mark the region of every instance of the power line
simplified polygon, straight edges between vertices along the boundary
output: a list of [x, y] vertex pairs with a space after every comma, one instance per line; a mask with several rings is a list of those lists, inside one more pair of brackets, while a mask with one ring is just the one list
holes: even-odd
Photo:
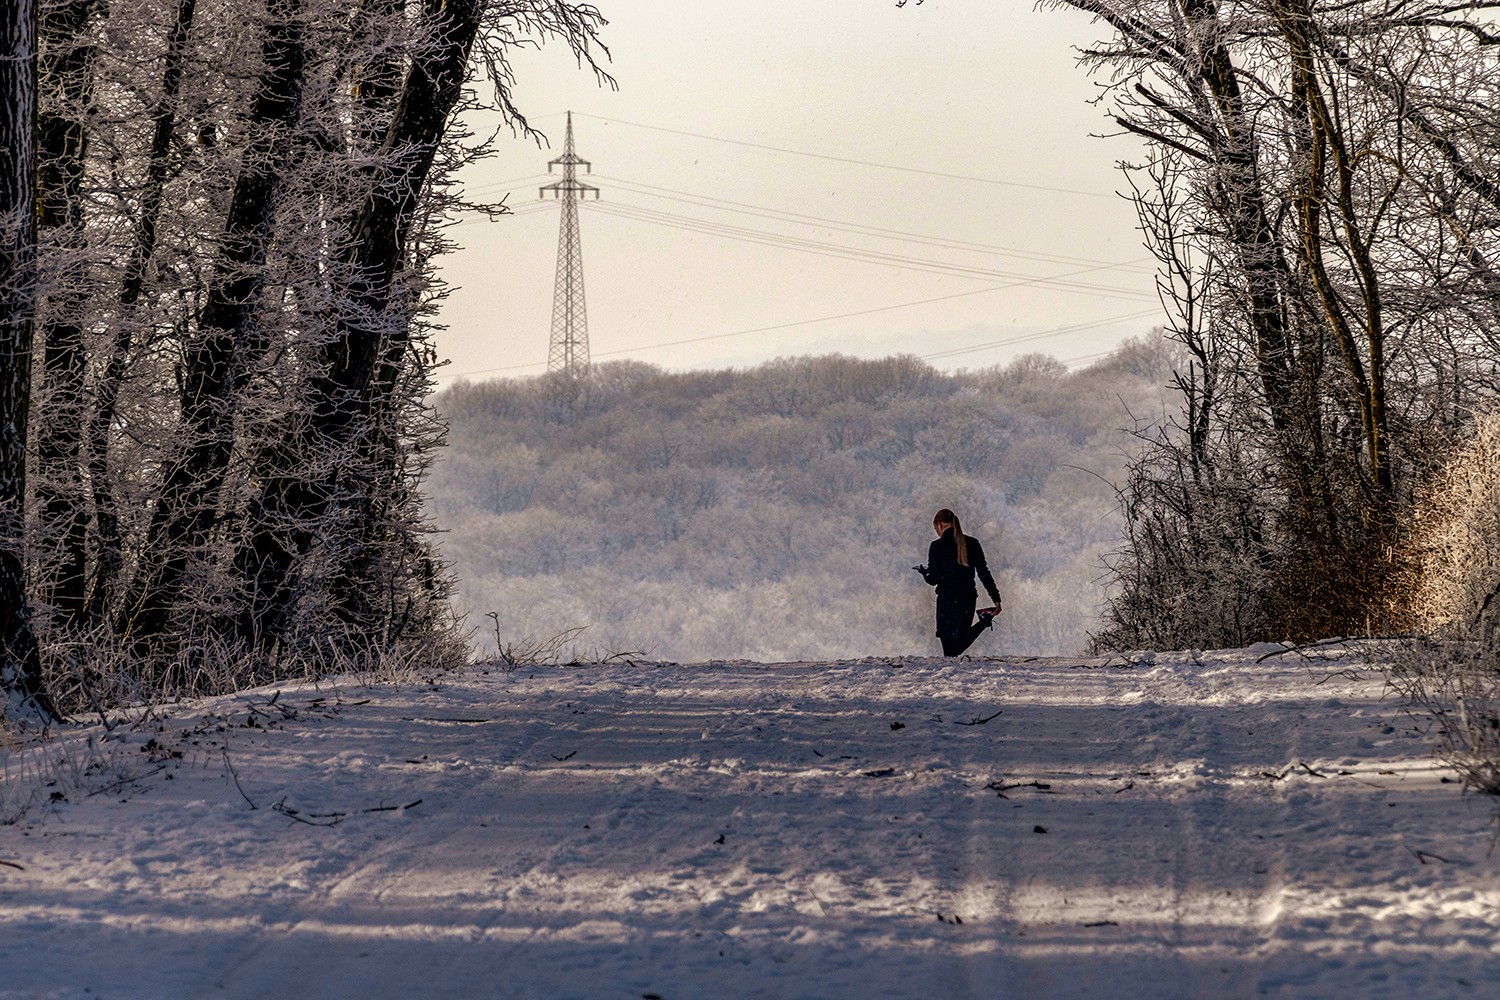
[[457, 222], [449, 224], [448, 228], [461, 228], [494, 222], [501, 218], [519, 219], [533, 215], [546, 213], [550, 216], [553, 207], [547, 202], [529, 202], [516, 207], [509, 207], [504, 211], [495, 215], [475, 214], [479, 217], [473, 217]]
[[727, 138], [593, 115], [583, 115], [604, 123], [614, 123], [644, 129], [705, 140], [828, 161], [985, 184], [1104, 198], [1117, 198], [1115, 194], [1008, 181], [995, 178], [956, 174], [922, 168], [917, 168], [830, 155]]
[[[920, 356], [921, 360], [939, 360], [971, 353], [1048, 338], [1142, 318], [1156, 314], [1157, 310], [1153, 309], [1029, 334], [1020, 335]], [[1111, 352], [1107, 351], [1094, 357], [1102, 356]]]
[[1112, 350], [1094, 353], [1061, 360], [1062, 364], [1069, 367], [1087, 362], [1094, 361], [1108, 356], [1116, 352]]
[[[1056, 263], [1079, 264], [1106, 264], [1100, 260], [1024, 251], [1001, 246], [914, 233], [784, 210], [774, 209], [611, 177], [606, 177], [614, 185], [651, 197], [789, 222], [799, 223], [939, 247]], [[1133, 261], [1108, 264], [1111, 268], [1148, 270], [1146, 257]]]
[[[491, 181], [473, 188], [472, 194], [479, 195], [492, 194], [503, 190], [508, 194], [520, 189], [535, 186], [535, 182], [544, 179], [551, 179], [552, 175], [539, 172], [528, 175], [503, 181]], [[469, 190], [465, 185], [465, 191]]]
[[[991, 280], [1020, 280], [1062, 290], [1130, 299], [1151, 299], [1151, 294], [1142, 290], [1069, 280], [1077, 275], [1105, 271], [1113, 271], [1133, 266], [1133, 262], [1090, 262], [1092, 266], [1059, 275], [1029, 275], [1017, 272], [941, 261], [815, 240], [667, 212], [635, 205], [599, 203], [593, 210], [608, 215], [652, 225], [833, 258], [898, 267], [910, 270]], [[548, 210], [546, 204], [524, 205], [508, 214], [516, 219]], [[1070, 259], [1037, 255], [1036, 260], [1047, 263], [1065, 262]], [[489, 220], [472, 220], [471, 224]]]
[[[843, 230], [848, 232], [945, 248], [1055, 263], [1078, 264], [1104, 264], [1100, 260], [1021, 250], [995, 245], [916, 233], [739, 202], [611, 176], [598, 175], [618, 188], [650, 197], [711, 209], [750, 215], [777, 221]], [[1114, 269], [1149, 271], [1146, 257], [1132, 261], [1109, 264]], [[520, 181], [509, 181], [495, 186], [487, 185], [474, 193], [480, 195], [506, 185], [518, 185]], [[520, 214], [520, 210], [512, 210], [511, 214]]]
[[[1141, 268], [1141, 261], [1111, 263], [1053, 254], [1030, 253], [994, 245], [939, 237], [748, 204], [644, 183], [616, 180], [614, 184], [634, 193], [716, 211], [726, 211], [790, 225], [814, 226], [862, 237], [903, 242], [966, 253], [1013, 257], [1047, 263], [1089, 266], [1063, 274], [1037, 276], [871, 248], [812, 239], [629, 204], [600, 205], [597, 210], [631, 221], [825, 257], [991, 281], [1001, 279], [1002, 284], [938, 297], [747, 329], [601, 352], [596, 357], [616, 356], [786, 329], [929, 304], [1016, 287], [1042, 286], [1080, 293], [1127, 298], [1149, 298], [1143, 291], [1073, 280], [1083, 274]], [[942, 172], [817, 153], [584, 114], [587, 118], [665, 133], [841, 163], [972, 182], [1098, 197], [1110, 197], [1093, 192]], [[946, 358], [1146, 317], [1157, 312], [1151, 309], [1102, 320], [933, 353], [924, 359]], [[534, 363], [455, 373], [444, 379], [536, 368]], [[481, 195], [527, 180], [522, 178], [479, 187], [474, 194]], [[509, 213], [516, 216], [532, 215], [532, 208], [524, 206]]]
[[904, 269], [984, 279], [1021, 280], [1064, 290], [1122, 298], [1145, 299], [1153, 297], [1140, 290], [1067, 280], [1076, 275], [1114, 269], [1117, 265], [1105, 264], [1053, 276], [1035, 276], [1006, 271], [943, 262], [775, 234], [631, 206], [600, 205], [597, 210], [606, 214], [676, 229], [835, 258], [900, 267]]
[[[943, 238], [752, 205], [615, 178], [602, 177], [618, 187], [651, 197], [717, 210], [722, 210], [785, 222], [841, 230], [853, 234], [914, 243], [928, 246], [1052, 263], [1097, 265], [1102, 269], [1117, 270], [1147, 271], [1144, 259], [1119, 262], [1104, 262], [1093, 259], [1023, 251], [989, 244]], [[686, 226], [727, 226], [731, 224], [661, 213], [656, 209], [618, 203], [606, 210], [622, 216], [628, 211], [655, 213], [652, 218], [663, 225], [668, 217]], [[798, 240], [764, 230], [755, 230], [769, 240]], [[506, 213], [515, 217], [532, 214], [525, 205]], [[927, 262], [948, 272], [963, 270], [963, 265], [949, 266]], [[864, 255], [879, 252], [845, 248], [846, 252]], [[475, 219], [456, 224], [462, 226], [490, 220]], [[752, 231], [740, 229], [741, 235]]]

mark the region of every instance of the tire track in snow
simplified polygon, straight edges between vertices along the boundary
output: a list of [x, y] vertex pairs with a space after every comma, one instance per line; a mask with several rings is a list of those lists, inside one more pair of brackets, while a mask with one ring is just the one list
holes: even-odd
[[[244, 806], [228, 780], [184, 771], [126, 804], [77, 803], [60, 814], [84, 836], [56, 840], [57, 856], [12, 878], [0, 959], [31, 996], [47, 985], [18, 954], [87, 956], [90, 981], [128, 1000], [132, 983], [154, 983], [173, 995], [463, 995], [479, 982], [508, 998], [682, 997], [1110, 997], [1119, 1000], [1212, 996], [1466, 997], [1464, 983], [1495, 984], [1496, 863], [1485, 858], [1489, 818], [1439, 783], [1420, 742], [1383, 729], [1378, 681], [1343, 679], [1320, 688], [1302, 667], [1258, 663], [1256, 650], [1194, 656], [1176, 653], [1105, 668], [1099, 661], [915, 661], [896, 663], [556, 668], [376, 691], [373, 705], [247, 743], [234, 758], [252, 796], [343, 809], [422, 797], [411, 815], [358, 816], [317, 831]], [[153, 980], [127, 974], [135, 961], [161, 971]], [[1453, 859], [1423, 865], [1410, 848]]]

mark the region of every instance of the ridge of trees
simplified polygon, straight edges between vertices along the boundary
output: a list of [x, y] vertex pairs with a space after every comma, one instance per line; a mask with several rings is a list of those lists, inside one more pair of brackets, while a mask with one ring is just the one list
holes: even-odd
[[580, 656], [632, 650], [686, 662], [717, 658], [779, 660], [880, 655], [935, 655], [930, 590], [909, 567], [925, 558], [933, 512], [951, 506], [985, 547], [1007, 600], [994, 645], [1008, 652], [1078, 653], [1104, 602], [1102, 557], [1119, 545], [1121, 522], [1111, 481], [1123, 478], [1131, 428], [1158, 420], [1171, 364], [1164, 340], [1147, 338], [1077, 373], [1040, 354], [998, 367], [947, 375], [912, 357], [863, 360], [842, 356], [787, 358], [749, 369], [674, 373], [634, 361], [597, 365], [586, 384], [555, 377], [454, 384], [435, 401], [450, 426], [450, 440], [430, 479], [431, 511], [446, 530], [439, 540], [461, 581], [456, 599], [481, 643], [541, 640], [587, 625], [570, 648]]

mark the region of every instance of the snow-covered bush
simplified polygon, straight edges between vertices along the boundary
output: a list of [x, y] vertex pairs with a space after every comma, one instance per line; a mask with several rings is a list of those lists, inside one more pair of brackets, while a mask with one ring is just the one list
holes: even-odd
[[1269, 561], [1262, 520], [1250, 481], [1233, 454], [1220, 455], [1215, 462], [1201, 461], [1191, 470], [1192, 456], [1164, 432], [1132, 467], [1119, 495], [1125, 522], [1124, 544], [1107, 560], [1118, 584], [1092, 643], [1093, 650], [1217, 648], [1239, 647], [1265, 638], [1267, 629], [1267, 570]]
[[1500, 606], [1500, 413], [1477, 416], [1469, 441], [1429, 486], [1423, 503], [1418, 505], [1418, 520], [1414, 527], [1412, 549], [1416, 572], [1409, 610], [1426, 629], [1463, 637], [1492, 639]]
[[1431, 719], [1430, 731], [1437, 753], [1460, 773], [1469, 787], [1500, 796], [1500, 653], [1492, 642], [1439, 638], [1406, 640], [1393, 656], [1390, 675], [1393, 684], [1407, 699], [1415, 712]]
[[1417, 709], [1431, 715], [1437, 750], [1464, 775], [1470, 786], [1500, 795], [1500, 634], [1495, 627], [1500, 615], [1500, 414], [1477, 415], [1467, 441], [1428, 486], [1412, 531], [1408, 614], [1426, 637], [1406, 642], [1394, 657], [1392, 680]]

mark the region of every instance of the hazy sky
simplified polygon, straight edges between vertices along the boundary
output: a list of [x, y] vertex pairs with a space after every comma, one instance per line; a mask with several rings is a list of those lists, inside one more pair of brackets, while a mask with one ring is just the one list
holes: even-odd
[[508, 190], [513, 217], [466, 220], [452, 231], [464, 249], [444, 262], [444, 275], [458, 287], [445, 307], [439, 349], [452, 362], [442, 377], [540, 374], [548, 354], [560, 208], [538, 196], [550, 160], [562, 153], [565, 111], [573, 111], [577, 153], [591, 162], [601, 198], [580, 208], [589, 333], [594, 361], [629, 357], [671, 368], [746, 366], [780, 356], [840, 352], [865, 357], [913, 353], [945, 369], [986, 366], [1039, 350], [1069, 361], [1095, 355], [1157, 323], [1160, 309], [1116, 161], [1138, 155], [1139, 145], [1116, 135], [1101, 109], [1088, 103], [1099, 88], [1076, 64], [1076, 49], [1101, 37], [1088, 17], [1071, 11], [1035, 11], [1028, 0], [932, 0], [898, 9], [894, 0], [762, 0], [753, 4], [674, 0], [598, 0], [619, 91], [602, 88], [559, 46], [518, 55], [516, 101], [553, 144], [548, 148], [503, 134], [499, 155], [465, 174], [470, 197], [495, 199]]

